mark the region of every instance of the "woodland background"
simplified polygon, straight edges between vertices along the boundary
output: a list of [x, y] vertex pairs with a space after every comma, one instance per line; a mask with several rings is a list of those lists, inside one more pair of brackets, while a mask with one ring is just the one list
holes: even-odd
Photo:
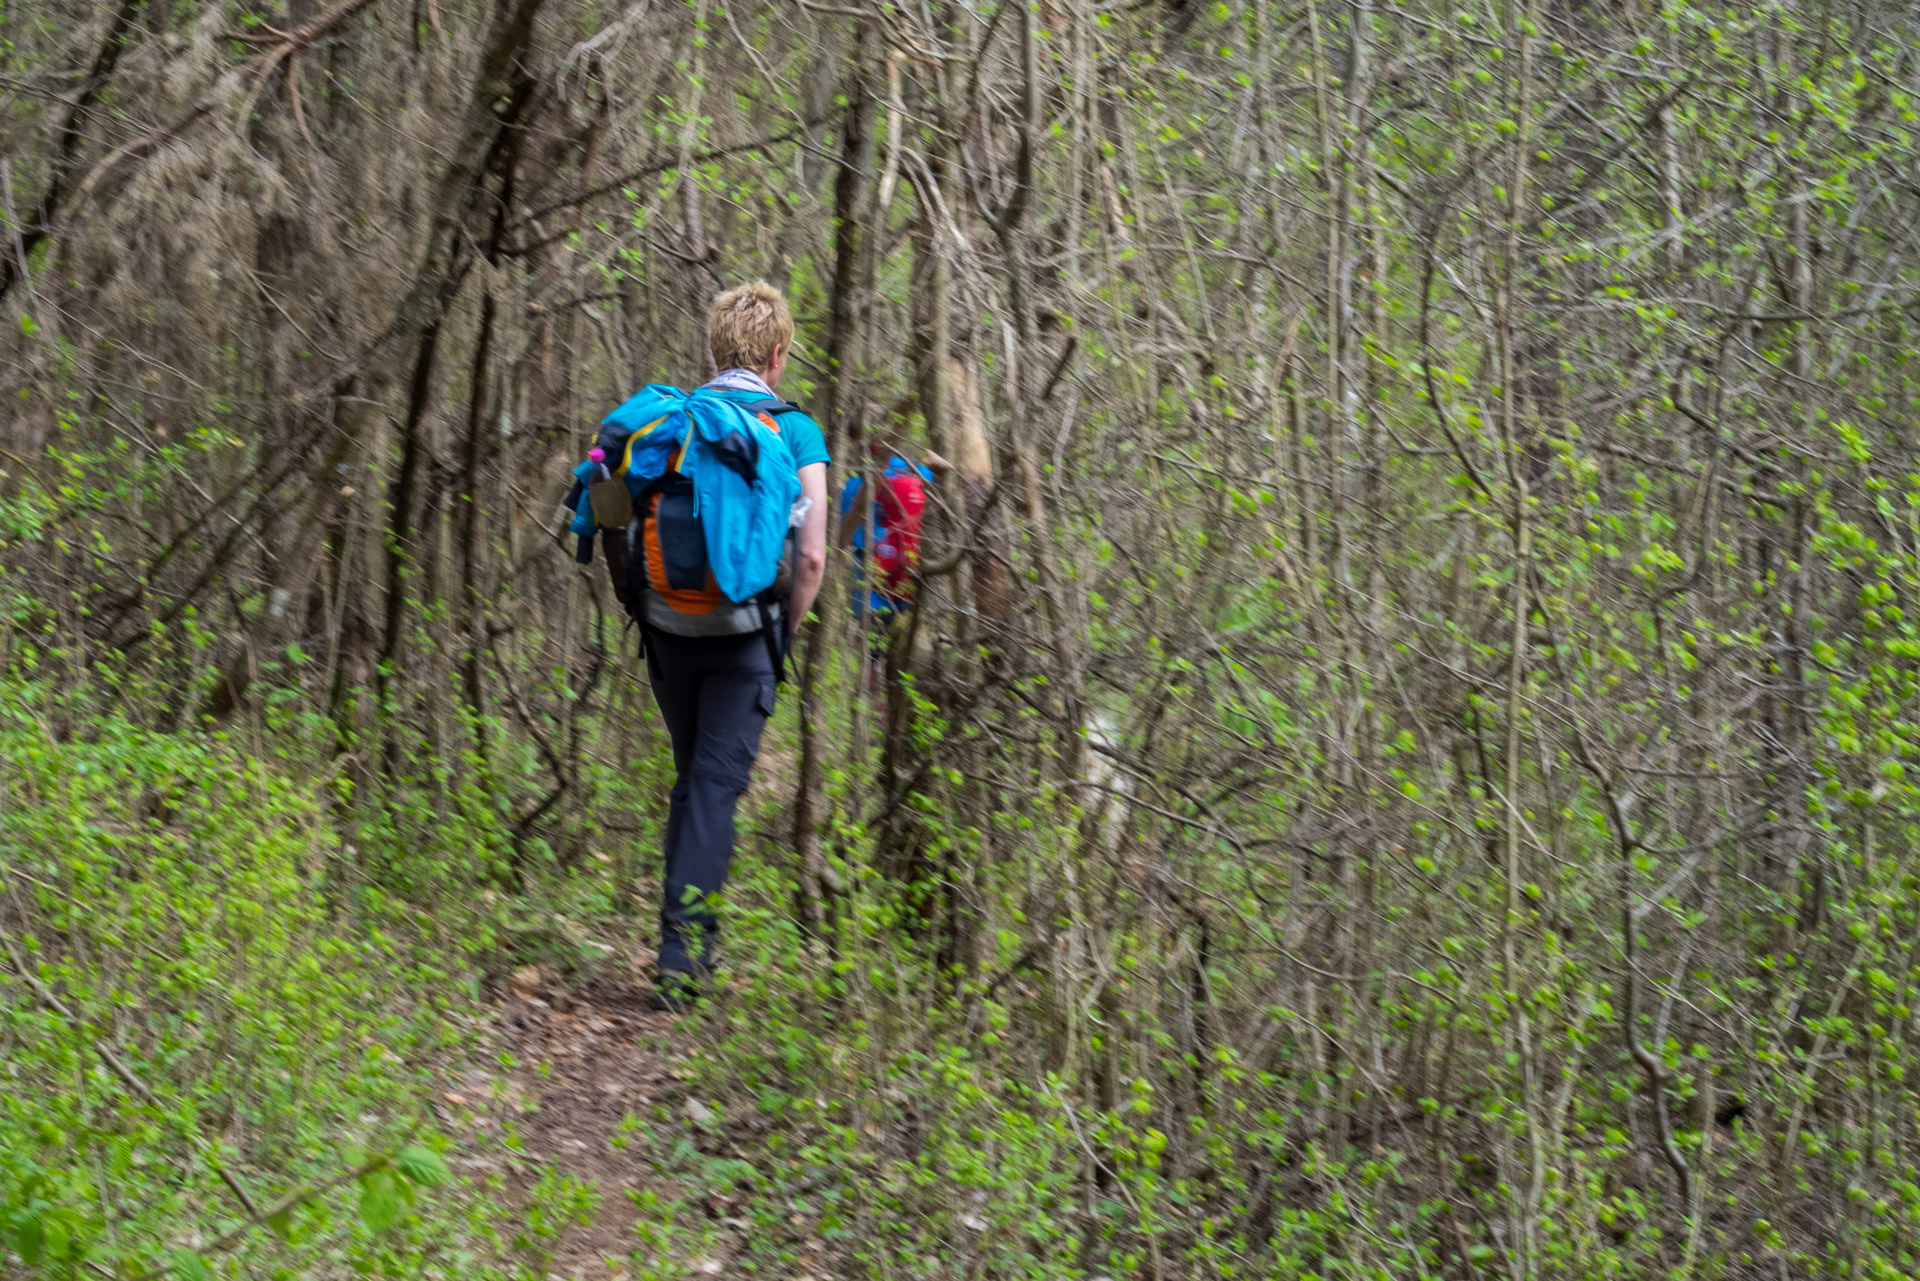
[[[0, 1238], [20, 1275], [537, 1275], [552, 1226], [595, 1195], [557, 1170], [522, 1197], [425, 1110], [440, 1073], [482, 1051], [492, 997], [529, 963], [577, 984], [628, 982], [646, 948], [668, 763], [608, 584], [572, 565], [553, 507], [596, 422], [641, 382], [704, 377], [703, 308], [717, 289], [762, 275], [790, 291], [800, 326], [787, 392], [823, 422], [843, 480], [880, 426], [899, 427], [959, 465], [939, 493], [914, 623], [870, 674], [838, 560], [751, 794], [730, 917], [731, 991], [701, 1017], [688, 1069], [745, 1144], [723, 1162], [667, 1144], [761, 1216], [733, 1270], [875, 1277], [1905, 1277], [1920, 1269], [1915, 758], [1920, 740], [1920, 389], [1912, 359], [1920, 280], [1920, 19], [1889, 0], [1694, 6], [1641, 0], [886, 0], [339, 0], [8, 0], [0, 6], [0, 541], [6, 666], [0, 760]], [[686, 1276], [704, 1216], [639, 1197], [630, 1275]]]

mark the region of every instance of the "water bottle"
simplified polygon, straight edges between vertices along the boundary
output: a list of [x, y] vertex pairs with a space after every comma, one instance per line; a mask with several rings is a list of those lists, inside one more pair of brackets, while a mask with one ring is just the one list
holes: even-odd
[[624, 603], [626, 596], [628, 525], [634, 513], [626, 481], [613, 477], [606, 463], [606, 452], [596, 446], [589, 451], [589, 473], [586, 483], [588, 496], [611, 571], [616, 594]]
[[586, 483], [588, 495], [599, 527], [604, 530], [624, 530], [632, 516], [631, 502], [626, 485], [612, 476], [606, 462], [606, 452], [596, 446], [588, 454], [590, 471]]

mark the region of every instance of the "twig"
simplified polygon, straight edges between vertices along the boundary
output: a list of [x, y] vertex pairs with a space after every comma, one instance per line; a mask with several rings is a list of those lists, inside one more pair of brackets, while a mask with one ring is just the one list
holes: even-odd
[[954, 571], [968, 555], [979, 551], [976, 541], [985, 524], [987, 517], [1000, 498], [1001, 486], [996, 478], [985, 498], [976, 506], [964, 538], [957, 543], [954, 549], [942, 560], [930, 563], [923, 562], [916, 571], [914, 577], [916, 582], [944, 576]]
[[52, 224], [62, 207], [84, 138], [83, 121], [116, 67], [137, 7], [137, 0], [122, 0], [88, 75], [69, 106], [59, 137], [56, 164], [31, 214], [34, 225], [22, 233], [15, 223], [20, 245], [20, 272], [16, 275], [13, 261], [0, 256], [0, 298], [7, 294], [16, 280], [25, 280], [25, 260], [50, 233]]
[[[522, 221], [529, 222], [559, 210], [571, 207], [624, 188], [636, 180], [676, 169], [683, 163], [677, 155], [670, 159], [654, 162], [573, 196], [548, 204], [525, 215]], [[758, 150], [796, 140], [804, 135], [805, 128], [795, 128], [774, 135], [724, 146], [693, 154], [687, 158], [695, 164], [747, 151]], [[824, 117], [806, 119], [805, 127], [823, 123]]]
[[1039, 397], [1039, 402], [1043, 403], [1049, 400], [1056, 389], [1077, 350], [1078, 334], [1069, 336], [1057, 361]]
[[[30, 968], [20, 954], [11, 935], [0, 933], [13, 968], [33, 990], [43, 1004], [79, 1029], [84, 1030], [86, 1025]], [[94, 1038], [93, 1047], [101, 1059], [135, 1097], [157, 1110], [163, 1110], [160, 1101], [140, 1078], [103, 1041]], [[212, 1146], [191, 1129], [185, 1129], [185, 1135], [250, 1216], [259, 1216], [259, 1208], [237, 1178], [219, 1162]]]
[[1809, 1050], [1806, 1067], [1801, 1077], [1800, 1086], [1795, 1092], [1794, 1105], [1782, 1139], [1781, 1154], [1781, 1168], [1783, 1172], [1790, 1168], [1792, 1154], [1803, 1120], [1806, 1099], [1828, 1039], [1827, 1027], [1831, 1026], [1850, 990], [1866, 952], [1868, 940], [1863, 937], [1835, 989], [1818, 1033]]
[[[230, 1248], [249, 1232], [347, 1182], [357, 1179], [391, 1162], [382, 1155], [357, 1167], [344, 1171], [325, 1181], [291, 1192], [271, 1205], [257, 1212], [198, 1252], [204, 1254], [218, 1254]], [[138, 1281], [146, 1281], [157, 1273], [140, 1274]]]
[[1658, 1055], [1641, 1042], [1637, 1032], [1638, 978], [1637, 933], [1632, 888], [1633, 852], [1638, 843], [1625, 814], [1632, 799], [1624, 801], [1616, 794], [1611, 778], [1602, 770], [1587, 743], [1584, 728], [1576, 721], [1571, 725], [1574, 755], [1598, 785], [1610, 824], [1615, 831], [1622, 884], [1622, 936], [1624, 983], [1622, 1027], [1632, 1057], [1646, 1076], [1654, 1105], [1661, 1151], [1677, 1179], [1682, 1204], [1691, 1210], [1693, 1203], [1693, 1175], [1674, 1137], [1666, 1090], [1667, 1072]]
[[[234, 73], [246, 87], [249, 104], [263, 83], [291, 56], [370, 5], [375, 0], [344, 0], [291, 32], [282, 42], [253, 56]], [[182, 114], [156, 131], [121, 145], [95, 164], [76, 190], [83, 202], [123, 161], [145, 159], [186, 132], [201, 119], [211, 114], [218, 103], [218, 89], [229, 80], [226, 75]]]

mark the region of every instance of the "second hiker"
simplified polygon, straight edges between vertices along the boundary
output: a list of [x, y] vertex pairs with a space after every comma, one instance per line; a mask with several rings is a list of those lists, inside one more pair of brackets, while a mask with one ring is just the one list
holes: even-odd
[[[877, 427], [867, 442], [875, 481], [872, 503], [863, 509], [860, 500], [868, 486], [858, 472], [846, 481], [839, 496], [840, 525], [838, 545], [855, 557], [855, 580], [852, 609], [868, 633], [869, 650], [877, 664], [885, 656], [895, 618], [912, 607], [918, 564], [918, 549], [929, 485], [952, 470], [951, 464], [937, 453], [925, 450], [923, 463], [911, 463], [907, 456], [910, 447], [902, 427]], [[884, 411], [869, 402], [868, 419], [877, 420]], [[870, 558], [867, 544], [870, 532], [874, 543]], [[894, 410], [896, 418], [905, 418], [903, 409]], [[877, 667], [869, 675], [877, 679]]]

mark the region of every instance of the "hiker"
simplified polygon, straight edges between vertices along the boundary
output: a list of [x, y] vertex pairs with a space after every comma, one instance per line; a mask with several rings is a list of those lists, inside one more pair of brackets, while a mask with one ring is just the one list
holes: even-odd
[[[952, 470], [950, 463], [935, 451], [926, 451], [923, 464], [913, 464], [906, 456], [908, 446], [902, 433], [892, 429], [875, 430], [868, 443], [869, 456], [878, 474], [870, 512], [857, 506], [865, 485], [863, 476], [855, 474], [844, 483], [839, 500], [841, 523], [837, 543], [842, 550], [852, 550], [857, 566], [853, 608], [857, 618], [863, 614], [869, 629], [870, 652], [877, 661], [884, 656], [891, 626], [898, 615], [910, 608], [927, 487]], [[869, 558], [867, 544], [870, 527], [875, 545]], [[869, 418], [878, 417], [878, 406], [869, 405]]]
[[774, 394], [786, 366], [795, 326], [781, 292], [760, 280], [722, 293], [711, 305], [708, 341], [718, 375], [690, 395], [668, 386], [649, 386], [607, 417], [589, 461], [576, 470], [574, 533], [581, 535], [581, 561], [599, 535], [622, 602], [639, 624], [654, 698], [670, 734], [675, 772], [664, 839], [664, 881], [655, 982], [657, 1007], [684, 1010], [713, 971], [717, 921], [710, 902], [725, 884], [734, 850], [736, 804], [745, 790], [791, 643], [817, 596], [825, 564], [828, 449], [818, 423]]

